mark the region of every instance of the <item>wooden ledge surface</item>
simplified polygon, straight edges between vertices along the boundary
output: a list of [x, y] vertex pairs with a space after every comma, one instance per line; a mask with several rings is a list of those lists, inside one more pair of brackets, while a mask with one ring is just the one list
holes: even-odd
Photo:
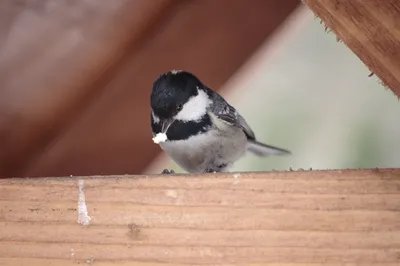
[[308, 265], [351, 266], [362, 265], [377, 266], [400, 265], [400, 169], [380, 170], [304, 171], [283, 172], [211, 174], [202, 176], [128, 176], [10, 179], [0, 179], [0, 265], [14, 266], [19, 265], [43, 266], [48, 265], [148, 265], [236, 265], [303, 266]]

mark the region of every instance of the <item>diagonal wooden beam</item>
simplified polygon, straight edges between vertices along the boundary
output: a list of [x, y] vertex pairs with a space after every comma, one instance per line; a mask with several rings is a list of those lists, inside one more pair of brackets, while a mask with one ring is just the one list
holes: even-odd
[[215, 265], [322, 266], [345, 265], [393, 266], [400, 264], [400, 170], [389, 169], [375, 170], [359, 170], [211, 174], [187, 176], [183, 175], [164, 176], [113, 176], [19, 179], [0, 179], [0, 265], [14, 266], [19, 265], [97, 265], [145, 265], [149, 266], [174, 265]]
[[393, 0], [302, 0], [356, 55], [364, 62], [366, 66], [386, 84], [399, 98], [400, 95], [400, 1]]
[[115, 73], [116, 68], [124, 57], [127, 50], [137, 48], [154, 24], [163, 18], [160, 14], [166, 10], [173, 1], [167, 0], [148, 1], [144, 0], [98, 1], [12, 1], [1, 1], [1, 22], [7, 22], [1, 27], [0, 68], [0, 177], [21, 175], [30, 162], [45, 150], [87, 108], [94, 96], [99, 94], [103, 87]]

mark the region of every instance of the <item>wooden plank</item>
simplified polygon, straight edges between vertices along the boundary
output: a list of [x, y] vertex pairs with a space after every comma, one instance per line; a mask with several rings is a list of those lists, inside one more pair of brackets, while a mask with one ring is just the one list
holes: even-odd
[[400, 98], [400, 30], [398, 25], [400, 25], [400, 1], [396, 0], [351, 0], [303, 0], [309, 7], [370, 69], [375, 74]]
[[289, 266], [322, 265], [327, 266], [400, 265], [400, 170], [387, 169], [381, 170], [312, 171], [290, 172], [208, 174], [204, 175], [138, 176], [109, 176], [21, 179], [0, 179], [0, 265], [67, 265], [89, 264], [100, 265], [219, 265], [250, 265]]

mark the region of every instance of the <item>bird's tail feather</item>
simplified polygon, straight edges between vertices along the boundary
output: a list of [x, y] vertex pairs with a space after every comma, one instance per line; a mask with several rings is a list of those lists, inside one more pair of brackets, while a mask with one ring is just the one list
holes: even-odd
[[258, 156], [267, 156], [274, 155], [278, 156], [283, 155], [290, 155], [291, 153], [290, 151], [280, 148], [264, 144], [254, 140], [248, 140], [247, 149], [249, 151]]

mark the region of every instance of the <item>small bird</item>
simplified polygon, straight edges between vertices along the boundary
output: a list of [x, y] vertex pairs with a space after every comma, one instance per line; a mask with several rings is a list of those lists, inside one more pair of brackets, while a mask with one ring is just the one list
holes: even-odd
[[[281, 155], [289, 155], [290, 151], [258, 142], [252, 130], [245, 120], [234, 107], [229, 104], [223, 97], [206, 86], [191, 72], [174, 70], [163, 74], [157, 78], [153, 84], [151, 95], [151, 122], [153, 141], [161, 147], [181, 168], [190, 173], [206, 173], [225, 172], [248, 151], [258, 156]], [[173, 173], [175, 172], [164, 169], [163, 174]]]

